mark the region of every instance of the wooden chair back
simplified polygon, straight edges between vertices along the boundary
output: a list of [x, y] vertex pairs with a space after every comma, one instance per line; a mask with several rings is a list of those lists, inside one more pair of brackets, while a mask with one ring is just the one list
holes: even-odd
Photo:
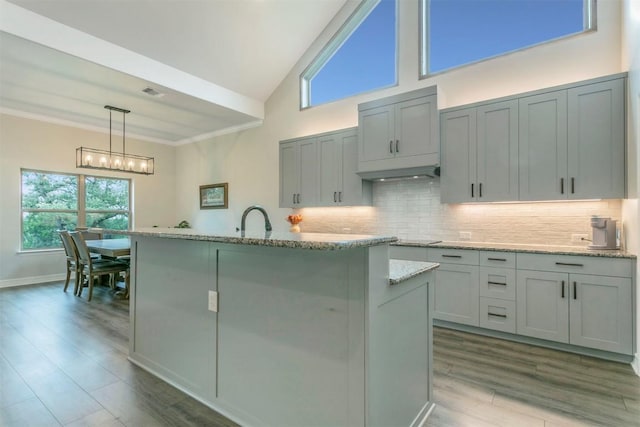
[[65, 252], [67, 259], [71, 261], [77, 262], [78, 258], [78, 254], [74, 243], [72, 239], [67, 230], [60, 230], [59, 233]]
[[82, 264], [87, 265], [91, 265], [91, 258], [90, 253], [84, 239], [82, 232], [75, 231], [69, 233], [72, 239], [75, 244], [77, 251], [79, 260]]

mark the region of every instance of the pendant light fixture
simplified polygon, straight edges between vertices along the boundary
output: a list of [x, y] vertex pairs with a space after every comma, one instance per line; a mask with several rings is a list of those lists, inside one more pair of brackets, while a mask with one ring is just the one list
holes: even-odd
[[[83, 147], [76, 148], [76, 167], [81, 168], [96, 169], [150, 175], [154, 174], [154, 158], [126, 153], [125, 148], [125, 116], [131, 111], [106, 104], [104, 108], [109, 110], [109, 151]], [[113, 151], [112, 146], [112, 113], [114, 110], [123, 114], [122, 143], [122, 152]]]

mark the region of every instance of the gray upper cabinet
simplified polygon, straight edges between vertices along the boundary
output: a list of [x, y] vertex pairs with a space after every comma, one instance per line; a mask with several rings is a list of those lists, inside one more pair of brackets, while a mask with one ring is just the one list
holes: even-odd
[[558, 200], [600, 198], [625, 198], [625, 183], [625, 88], [626, 74], [622, 73], [581, 82], [443, 110], [440, 119], [442, 169], [441, 174], [441, 199], [443, 203]]
[[442, 160], [441, 181], [441, 199], [443, 203], [454, 203], [478, 201], [482, 202], [518, 200], [518, 140], [517, 129], [518, 105], [517, 100], [506, 101], [479, 105], [471, 108], [444, 111], [441, 115], [441, 156]]
[[624, 79], [617, 79], [609, 81], [575, 88], [568, 90], [568, 170], [569, 189], [568, 197], [574, 199], [597, 198], [625, 198], [625, 130]]
[[366, 103], [359, 104], [358, 159], [358, 170], [361, 176], [369, 178], [400, 176], [412, 173], [419, 173], [422, 169], [439, 163], [438, 117], [436, 87], [430, 87]]
[[371, 204], [371, 183], [363, 181], [361, 177], [356, 173], [357, 167], [357, 127], [321, 135], [317, 138], [319, 161], [319, 201], [318, 206], [351, 206], [367, 204]]
[[583, 82], [567, 89], [526, 97], [520, 99], [519, 142], [520, 164], [520, 200], [552, 200], [598, 198], [625, 198], [625, 134], [624, 77], [609, 79], [598, 79], [594, 82]]
[[552, 200], [566, 198], [567, 192], [567, 109], [566, 90], [525, 97], [519, 100], [519, 167], [520, 185], [519, 196], [520, 200]]
[[298, 208], [318, 205], [318, 179], [317, 146], [315, 137], [305, 137], [281, 142], [279, 147], [280, 169], [279, 185], [280, 189], [280, 207], [287, 207]]
[[356, 173], [357, 165], [357, 128], [349, 128], [280, 142], [280, 207], [300, 208], [305, 207], [371, 205], [372, 186], [370, 182], [366, 182]]

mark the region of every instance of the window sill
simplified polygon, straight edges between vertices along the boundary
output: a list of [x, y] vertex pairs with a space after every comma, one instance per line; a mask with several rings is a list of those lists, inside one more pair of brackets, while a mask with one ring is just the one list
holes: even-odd
[[64, 252], [63, 248], [53, 248], [51, 249], [47, 249], [25, 250], [20, 250], [15, 253], [18, 255], [54, 255], [60, 253], [64, 253]]

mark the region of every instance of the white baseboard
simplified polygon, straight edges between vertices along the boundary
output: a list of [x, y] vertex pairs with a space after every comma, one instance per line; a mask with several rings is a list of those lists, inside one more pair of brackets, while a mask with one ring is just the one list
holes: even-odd
[[66, 276], [65, 273], [60, 273], [58, 274], [52, 274], [48, 275], [27, 277], [14, 279], [10, 279], [0, 280], [0, 288], [4, 288], [29, 285], [49, 282], [60, 281], [65, 280]]
[[634, 358], [632, 362], [631, 361], [631, 365], [637, 376], [640, 376], [640, 354], [638, 353], [636, 353]]

